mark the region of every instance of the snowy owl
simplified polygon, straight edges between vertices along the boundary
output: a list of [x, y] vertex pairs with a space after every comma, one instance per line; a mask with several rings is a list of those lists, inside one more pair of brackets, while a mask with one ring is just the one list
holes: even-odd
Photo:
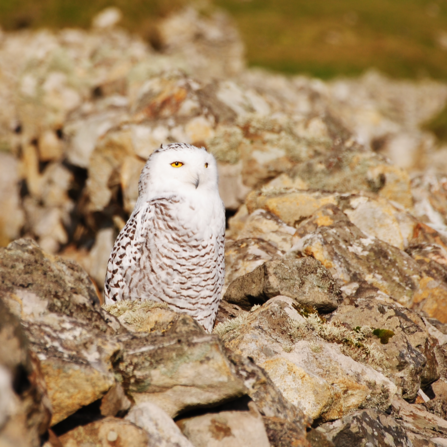
[[214, 157], [204, 149], [183, 143], [162, 144], [148, 159], [139, 179], [139, 196], [135, 207], [129, 219], [117, 238], [108, 262], [105, 284], [105, 303], [110, 304], [123, 300], [152, 300], [165, 303], [175, 311], [187, 313], [196, 319], [208, 332], [212, 330], [221, 297], [224, 275], [225, 211], [218, 190], [217, 166]]

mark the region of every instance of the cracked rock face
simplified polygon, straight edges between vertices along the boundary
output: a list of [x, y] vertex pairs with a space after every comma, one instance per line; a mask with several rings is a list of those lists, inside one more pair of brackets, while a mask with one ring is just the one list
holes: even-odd
[[48, 398], [45, 382], [40, 369], [39, 361], [34, 354], [28, 351], [28, 343], [19, 321], [9, 310], [0, 299], [0, 444], [7, 447], [17, 445], [28, 447], [40, 447], [40, 437], [46, 433], [50, 422], [52, 410], [51, 404]]
[[259, 309], [249, 313], [238, 327], [230, 328], [222, 337], [226, 347], [242, 355], [251, 357], [260, 366], [265, 369], [275, 384], [289, 401], [304, 410], [305, 414], [314, 419], [330, 420], [337, 419], [360, 406], [367, 406], [371, 405], [386, 408], [397, 391], [396, 386], [382, 374], [365, 364], [359, 363], [341, 352], [339, 346], [327, 342], [318, 334], [300, 329], [306, 326], [306, 319], [293, 308], [293, 299], [286, 297], [277, 297], [270, 300]]
[[352, 299], [348, 303], [341, 305], [331, 317], [330, 322], [339, 322], [354, 329], [365, 325], [365, 315], [368, 315], [368, 324], [376, 335], [371, 339], [383, 354], [382, 372], [398, 386], [402, 388], [402, 396], [410, 400], [415, 399], [418, 391], [421, 387], [425, 388], [431, 383], [437, 380], [440, 376], [438, 364], [434, 352], [436, 342], [430, 335], [426, 325], [423, 320], [417, 313], [406, 308], [383, 301], [378, 297], [373, 295], [369, 298]]
[[56, 424], [83, 406], [91, 403], [102, 397], [115, 382], [110, 360], [120, 351], [120, 344], [109, 337], [116, 331], [123, 330], [115, 319], [102, 310], [93, 285], [84, 271], [72, 261], [66, 261], [44, 253], [33, 241], [21, 239], [1, 251], [2, 277], [1, 293], [3, 299], [14, 313], [22, 320], [22, 326], [29, 341], [31, 350], [39, 360], [42, 373], [47, 384], [48, 394], [53, 408], [52, 425]]
[[313, 215], [301, 223], [297, 228], [295, 249], [306, 255], [315, 257], [329, 270], [340, 285], [344, 285], [365, 280], [404, 306], [425, 310], [430, 317], [436, 315], [442, 322], [444, 318], [441, 297], [447, 296], [447, 289], [446, 285], [424, 274], [415, 260], [404, 252], [378, 239], [367, 236], [348, 220], [345, 214], [333, 205], [327, 205], [322, 207]]
[[328, 439], [332, 441], [335, 447], [341, 447], [354, 446], [365, 447], [371, 445], [377, 446], [404, 447], [409, 447], [413, 445], [401, 424], [388, 415], [372, 410], [363, 410], [344, 417], [338, 421], [324, 424], [317, 429], [325, 434]]
[[255, 304], [260, 304], [273, 297], [281, 295], [290, 297], [300, 305], [313, 307], [324, 313], [330, 312], [336, 309], [342, 294], [328, 270], [318, 261], [312, 258], [296, 258], [289, 256], [280, 260], [268, 261], [251, 272], [238, 278], [230, 284], [224, 296], [224, 300], [248, 310]]
[[138, 403], [147, 401], [157, 405], [173, 417], [185, 411], [213, 405], [242, 396], [246, 391], [244, 384], [235, 373], [234, 368], [225, 356], [217, 336], [206, 335], [192, 319], [181, 317], [166, 335], [149, 334], [131, 334], [118, 337], [124, 348], [114, 367], [119, 376], [127, 393]]

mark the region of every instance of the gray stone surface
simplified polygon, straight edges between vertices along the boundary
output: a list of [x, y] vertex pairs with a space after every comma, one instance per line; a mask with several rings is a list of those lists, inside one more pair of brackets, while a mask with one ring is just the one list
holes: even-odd
[[372, 410], [362, 410], [345, 417], [335, 422], [327, 423], [320, 426], [318, 430], [325, 434], [335, 447], [384, 447], [388, 446], [393, 447], [414, 447], [401, 424], [391, 417], [385, 414]]
[[230, 284], [225, 293], [223, 300], [236, 304], [245, 309], [249, 309], [255, 304], [260, 304], [275, 296], [281, 295], [290, 297], [300, 305], [313, 307], [321, 312], [326, 313], [335, 310], [342, 298], [342, 294], [328, 270], [316, 259], [307, 257], [297, 258], [292, 255], [279, 260], [268, 261], [251, 272], [238, 278]]
[[133, 406], [124, 419], [143, 429], [149, 434], [151, 445], [159, 447], [198, 447], [190, 442], [182, 434], [180, 430], [171, 418], [159, 407], [149, 402], [143, 402]]

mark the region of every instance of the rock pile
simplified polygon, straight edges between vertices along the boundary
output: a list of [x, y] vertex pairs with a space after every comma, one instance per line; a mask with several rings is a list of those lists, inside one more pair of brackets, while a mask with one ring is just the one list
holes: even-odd
[[[372, 72], [356, 80], [340, 80], [327, 83], [303, 77], [289, 78], [244, 67], [243, 47], [231, 22], [219, 12], [202, 15], [190, 8], [159, 22], [156, 49], [115, 26], [120, 14], [112, 9], [95, 19], [92, 30], [28, 31], [0, 34], [0, 207], [0, 288], [0, 444], [7, 446], [250, 446], [446, 446], [447, 439], [447, 150], [420, 126], [447, 104], [447, 86], [441, 83], [392, 81]], [[116, 234], [123, 226], [137, 199], [137, 179], [147, 157], [163, 142], [182, 141], [205, 146], [218, 159], [221, 193], [228, 212], [225, 291], [213, 335], [207, 334], [192, 319], [153, 302], [101, 306], [105, 268]]]

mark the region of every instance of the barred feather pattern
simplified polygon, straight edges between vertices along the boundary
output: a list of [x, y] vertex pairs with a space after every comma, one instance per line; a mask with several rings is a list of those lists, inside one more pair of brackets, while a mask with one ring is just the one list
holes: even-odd
[[165, 303], [175, 311], [183, 312], [192, 316], [209, 332], [212, 330], [221, 297], [225, 271], [224, 254], [225, 234], [219, 226], [213, 233], [212, 229], [206, 232], [206, 236], [183, 217], [181, 210], [187, 205], [182, 197], [174, 196], [158, 198], [146, 202], [136, 209], [119, 235], [109, 259], [105, 284], [105, 298], [107, 304], [127, 299], [147, 299]]

